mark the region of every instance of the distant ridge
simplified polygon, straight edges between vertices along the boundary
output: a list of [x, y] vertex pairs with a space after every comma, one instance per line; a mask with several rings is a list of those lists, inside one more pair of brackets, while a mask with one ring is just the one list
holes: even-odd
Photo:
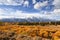
[[7, 22], [47, 22], [52, 21], [56, 21], [58, 20], [53, 20], [44, 18], [38, 17], [40, 18], [34, 17], [30, 18], [6, 18], [0, 19], [0, 21]]

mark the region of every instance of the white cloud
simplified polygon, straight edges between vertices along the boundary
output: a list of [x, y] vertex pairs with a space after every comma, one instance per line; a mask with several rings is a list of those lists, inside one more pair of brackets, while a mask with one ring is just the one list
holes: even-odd
[[0, 0], [0, 5], [22, 5], [23, 4], [23, 0]]
[[35, 9], [39, 9], [40, 7], [40, 3], [36, 3], [34, 6]]
[[52, 12], [56, 14], [60, 14], [60, 9], [56, 9]]
[[53, 12], [52, 13], [59, 15], [60, 13], [60, 0], [54, 0], [53, 4], [55, 7]]
[[5, 9], [0, 9], [0, 15], [2, 15], [8, 11], [3, 10]]
[[[58, 0], [54, 0], [53, 5], [54, 3], [55, 7], [54, 11], [51, 12], [51, 14], [48, 14], [48, 12], [43, 12], [45, 11], [38, 13], [30, 13], [32, 14], [28, 13], [24, 13], [23, 11], [18, 11], [18, 10], [14, 12], [13, 11], [14, 10], [11, 9], [0, 9], [0, 19], [5, 18], [27, 18], [31, 17], [29, 18], [34, 17], [38, 17], [36, 18], [40, 17], [50, 19], [60, 19], [60, 1]], [[28, 7], [29, 6], [29, 2], [27, 1], [24, 2], [23, 0], [16, 1], [14, 0], [0, 0], [0, 4], [3, 5], [1, 4], [8, 5], [22, 5], [23, 3], [23, 5]], [[48, 1], [43, 1], [45, 2], [37, 2], [34, 6], [34, 8], [38, 10], [43, 7], [48, 5]], [[33, 4], [34, 3], [37, 1], [33, 0]], [[9, 10], [13, 10], [11, 11]], [[19, 2], [19, 3], [18, 4], [18, 2]]]
[[40, 8], [48, 5], [48, 1], [43, 1], [45, 2], [37, 2], [34, 6], [35, 9], [40, 9]]
[[55, 5], [55, 9], [60, 9], [60, 0], [54, 0], [53, 5]]
[[23, 4], [24, 7], [28, 7], [29, 6], [29, 2], [27, 1], [26, 0]]
[[[13, 11], [10, 11], [9, 9], [0, 9], [0, 19], [2, 19], [2, 18], [32, 18], [32, 17], [38, 17], [39, 18], [39, 17], [43, 17], [44, 15], [43, 14], [39, 14], [39, 13], [32, 13], [30, 14], [30, 13], [26, 13], [22, 11], [19, 11], [18, 10], [13, 12]], [[12, 9], [11, 9], [12, 10]], [[46, 16], [46, 15], [45, 15]]]
[[34, 5], [36, 2], [36, 0], [32, 0], [33, 2]]
[[[40, 15], [36, 13], [37, 14], [30, 13], [32, 14], [26, 13], [25, 13], [22, 11], [17, 11], [19, 10], [12, 12], [14, 11], [10, 11], [10, 9], [0, 9], [0, 19], [5, 18], [27, 18], [35, 16], [36, 16]], [[11, 8], [11, 10], [12, 10], [12, 9]]]
[[0, 5], [15, 5], [13, 6], [19, 5], [23, 5], [24, 7], [28, 7], [29, 5], [29, 4], [28, 0], [24, 1], [25, 0], [0, 0]]
[[[49, 19], [53, 20], [53, 19], [57, 20], [55, 19], [60, 20], [60, 18], [57, 17], [60, 17], [60, 15], [56, 14], [49, 14], [46, 12], [48, 14], [43, 14], [43, 12], [37, 13], [33, 13], [29, 14], [31, 13], [26, 13], [22, 11], [18, 11], [18, 10], [14, 12], [13, 11], [7, 12], [10, 10], [0, 9], [0, 19], [7, 18], [20, 18], [25, 19], [34, 17], [39, 18], [39, 17]], [[40, 13], [41, 13], [41, 14], [40, 15]]]

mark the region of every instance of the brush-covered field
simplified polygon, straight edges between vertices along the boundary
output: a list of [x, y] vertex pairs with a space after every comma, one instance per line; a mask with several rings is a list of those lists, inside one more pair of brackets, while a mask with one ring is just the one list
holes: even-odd
[[9, 25], [11, 24], [7, 25], [9, 23], [4, 24], [6, 25], [0, 25], [0, 40], [60, 40], [60, 25], [55, 26], [57, 25], [47, 25], [43, 26], [39, 25]]

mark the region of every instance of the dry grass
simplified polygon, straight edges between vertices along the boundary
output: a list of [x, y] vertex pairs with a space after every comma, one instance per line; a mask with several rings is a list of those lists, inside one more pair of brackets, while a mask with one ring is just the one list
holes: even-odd
[[0, 26], [0, 40], [60, 40], [60, 25], [56, 26], [52, 25], [41, 26], [39, 25], [35, 26], [37, 25], [6, 25], [4, 26]]

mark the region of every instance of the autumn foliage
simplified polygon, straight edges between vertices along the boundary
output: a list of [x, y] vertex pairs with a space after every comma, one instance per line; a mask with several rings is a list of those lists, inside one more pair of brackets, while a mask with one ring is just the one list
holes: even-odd
[[[11, 23], [14, 25], [10, 25], [11, 24], [7, 25], [9, 23], [4, 24], [6, 25], [1, 26], [0, 27], [0, 40], [46, 40], [44, 39], [49, 40], [60, 40], [60, 25], [57, 26], [53, 25], [48, 25], [44, 26], [38, 25], [15, 25], [13, 24], [15, 23]], [[17, 24], [18, 24], [18, 23], [17, 22]]]

